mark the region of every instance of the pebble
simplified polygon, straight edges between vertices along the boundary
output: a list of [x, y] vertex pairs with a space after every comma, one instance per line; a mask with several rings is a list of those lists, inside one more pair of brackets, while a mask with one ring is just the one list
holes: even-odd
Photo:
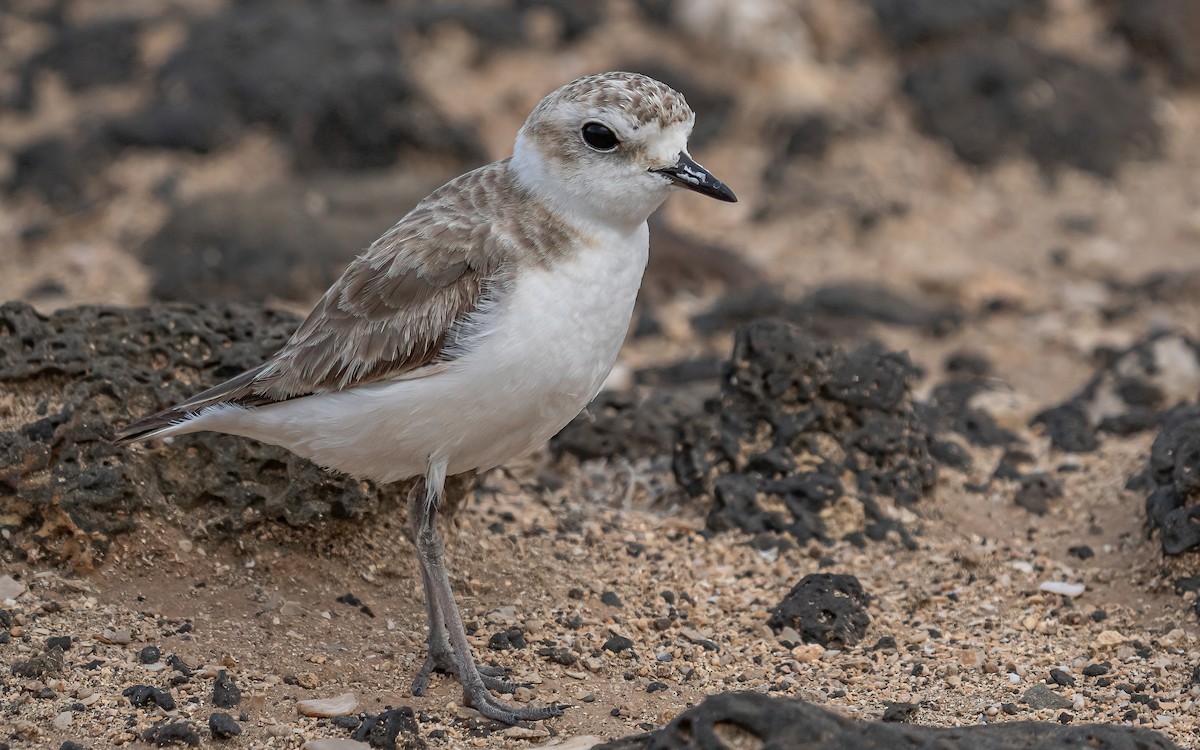
[[1033, 708], [1038, 709], [1048, 708], [1053, 709], [1065, 709], [1073, 707], [1073, 702], [1056, 693], [1044, 684], [1036, 684], [1025, 691], [1022, 697], [1023, 702]]
[[139, 653], [138, 657], [141, 664], [147, 665], [156, 663], [160, 660], [161, 652], [157, 646], [150, 645], [143, 648]]
[[791, 650], [792, 656], [798, 661], [807, 663], [819, 660], [825, 654], [826, 648], [818, 644], [803, 644], [795, 647]]
[[107, 628], [96, 638], [102, 642], [115, 645], [128, 645], [132, 640], [132, 636], [130, 631], [126, 629], [116, 630]]
[[304, 613], [305, 609], [301, 603], [294, 601], [285, 601], [280, 608], [280, 614], [290, 617], [298, 616]]
[[357, 700], [353, 693], [344, 693], [333, 698], [301, 700], [297, 704], [297, 709], [305, 716], [325, 718], [351, 714], [357, 709]]
[[1105, 630], [1098, 635], [1095, 642], [1096, 645], [1102, 647], [1110, 647], [1119, 645], [1124, 643], [1128, 640], [1120, 633], [1113, 630]]
[[219, 712], [215, 712], [210, 715], [208, 724], [210, 732], [215, 739], [220, 739], [229, 738], [241, 734], [241, 728], [229, 713]]
[[615, 635], [610, 638], [603, 644], [602, 649], [615, 653], [619, 653], [628, 649], [632, 648], [633, 644], [632, 640], [623, 636]]
[[9, 575], [0, 576], [0, 600], [14, 600], [26, 591], [26, 587], [14, 579]]
[[371, 746], [365, 743], [349, 739], [337, 738], [338, 739], [325, 738], [306, 741], [301, 747], [301, 750], [371, 750]]
[[225, 670], [219, 670], [214, 680], [212, 700], [214, 706], [221, 708], [231, 708], [240, 703], [242, 696], [241, 692], [231, 677], [229, 677]]
[[1075, 598], [1083, 594], [1086, 589], [1086, 585], [1081, 583], [1077, 584], [1055, 581], [1044, 581], [1039, 586], [1039, 590], [1048, 593]]
[[535, 727], [511, 726], [497, 733], [500, 736], [512, 739], [531, 740], [548, 738], [550, 735], [549, 731], [543, 728]]
[[73, 721], [73, 713], [70, 711], [65, 711], [58, 713], [53, 722], [54, 728], [60, 731], [64, 731], [70, 727]]

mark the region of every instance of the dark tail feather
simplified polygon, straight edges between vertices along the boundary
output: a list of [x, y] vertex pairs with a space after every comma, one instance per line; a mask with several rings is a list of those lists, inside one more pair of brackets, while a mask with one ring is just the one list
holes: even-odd
[[145, 439], [154, 433], [185, 420], [192, 415], [188, 412], [181, 411], [177, 408], [172, 408], [146, 417], [133, 422], [116, 432], [113, 441], [113, 445], [124, 445]]
[[116, 432], [113, 443], [117, 445], [124, 445], [144, 439], [159, 431], [185, 421], [205, 408], [225, 403], [249, 407], [275, 402], [274, 400], [254, 393], [251, 388], [255, 378], [265, 369], [265, 364], [202, 392], [181, 403], [133, 422]]

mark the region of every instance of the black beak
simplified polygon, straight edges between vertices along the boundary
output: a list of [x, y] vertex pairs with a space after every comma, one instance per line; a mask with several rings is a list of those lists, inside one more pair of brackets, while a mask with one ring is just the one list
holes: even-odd
[[677, 162], [669, 167], [649, 170], [664, 175], [682, 187], [722, 201], [734, 203], [738, 201], [731, 189], [715, 177], [706, 169], [695, 161], [685, 152], [681, 152]]

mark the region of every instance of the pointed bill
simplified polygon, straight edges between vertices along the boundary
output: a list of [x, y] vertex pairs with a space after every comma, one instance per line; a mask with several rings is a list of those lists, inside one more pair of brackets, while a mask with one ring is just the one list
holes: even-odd
[[696, 162], [685, 152], [681, 152], [676, 163], [669, 167], [650, 170], [664, 175], [682, 187], [725, 202], [737, 202], [737, 198], [729, 187], [720, 181], [705, 168]]

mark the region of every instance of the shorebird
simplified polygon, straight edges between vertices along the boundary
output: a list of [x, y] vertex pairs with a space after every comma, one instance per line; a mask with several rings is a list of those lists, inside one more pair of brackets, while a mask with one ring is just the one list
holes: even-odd
[[128, 425], [117, 434], [118, 443], [211, 430], [280, 445], [331, 470], [382, 483], [421, 477], [408, 498], [408, 525], [417, 550], [428, 619], [428, 654], [412, 685], [413, 695], [423, 694], [435, 669], [456, 675], [467, 703], [486, 717], [509, 723], [561, 715], [563, 706], [516, 706], [495, 696], [513, 690], [500, 671], [476, 666], [450, 583], [436, 517], [448, 475], [487, 470], [542, 444], [574, 418], [602, 388], [626, 335], [648, 256], [648, 218], [677, 187], [733, 203], [734, 193], [688, 155], [687, 141], [696, 117], [682, 95], [660, 82], [636, 73], [613, 72], [579, 78], [550, 93], [537, 105], [517, 134], [512, 156], [464, 174], [433, 192], [352, 262], [285, 345], [263, 364], [174, 406]]

